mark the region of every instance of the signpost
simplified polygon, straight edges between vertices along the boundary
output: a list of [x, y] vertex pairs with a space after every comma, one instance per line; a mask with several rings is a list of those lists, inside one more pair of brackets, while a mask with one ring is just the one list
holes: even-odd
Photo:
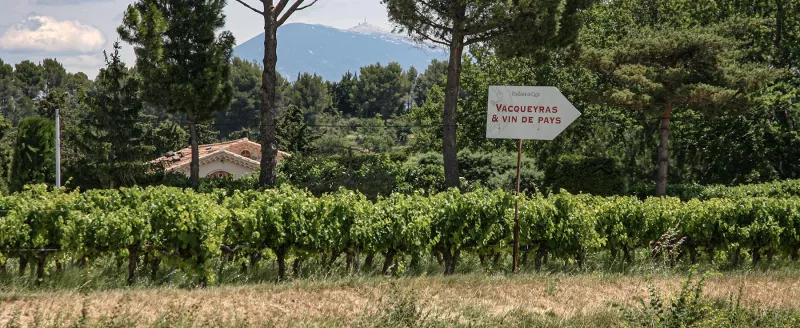
[[[490, 86], [488, 100], [486, 137], [500, 139], [518, 139], [518, 150], [516, 190], [518, 195], [520, 191], [521, 162], [522, 140], [552, 140], [562, 132], [580, 116], [580, 112], [564, 97], [556, 87], [540, 86]], [[513, 258], [513, 272], [518, 272], [519, 238], [519, 200], [517, 200], [515, 207]]]

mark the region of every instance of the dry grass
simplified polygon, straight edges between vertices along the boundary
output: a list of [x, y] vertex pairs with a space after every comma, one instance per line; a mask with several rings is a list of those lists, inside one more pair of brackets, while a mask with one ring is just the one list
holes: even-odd
[[[352, 281], [324, 282], [300, 282], [296, 283], [214, 287], [203, 290], [189, 290], [170, 288], [110, 291], [82, 294], [75, 292], [0, 293], [0, 325], [4, 326], [16, 313], [23, 324], [32, 323], [36, 317], [54, 318], [58, 316], [77, 317], [84, 308], [91, 322], [103, 316], [131, 316], [141, 324], [150, 324], [166, 315], [180, 313], [202, 323], [215, 320], [244, 321], [254, 324], [269, 322], [282, 326], [293, 323], [307, 323], [353, 319], [376, 311], [398, 292], [417, 296], [426, 311], [438, 313], [459, 313], [476, 310], [495, 316], [501, 316], [518, 309], [568, 319], [608, 311], [612, 303], [632, 304], [635, 296], [647, 297], [648, 292], [646, 279], [627, 276], [607, 277], [585, 275], [496, 277], [478, 275], [389, 279], [371, 279]], [[742, 304], [747, 307], [766, 307], [782, 309], [800, 309], [800, 281], [797, 277], [775, 274], [760, 274], [752, 276], [740, 275], [715, 276], [708, 279], [704, 294], [713, 298], [726, 298], [743, 286]], [[682, 277], [666, 278], [654, 279], [654, 284], [664, 292], [674, 291], [679, 287]]]

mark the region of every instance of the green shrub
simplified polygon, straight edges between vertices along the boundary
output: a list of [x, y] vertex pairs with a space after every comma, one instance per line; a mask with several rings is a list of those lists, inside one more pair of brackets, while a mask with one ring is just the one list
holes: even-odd
[[616, 159], [609, 157], [573, 155], [563, 155], [546, 168], [544, 176], [544, 186], [553, 191], [564, 189], [572, 193], [584, 193], [601, 196], [622, 195], [627, 194], [628, 189], [624, 171]]

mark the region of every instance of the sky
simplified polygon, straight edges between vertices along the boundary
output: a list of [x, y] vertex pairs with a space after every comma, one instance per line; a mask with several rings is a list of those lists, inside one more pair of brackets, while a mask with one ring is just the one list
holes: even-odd
[[[84, 72], [92, 79], [104, 64], [103, 51], [112, 49], [113, 42], [118, 40], [116, 29], [121, 23], [123, 11], [136, 0], [0, 0], [0, 57], [4, 62], [14, 64], [26, 59], [38, 62], [45, 58], [56, 58], [70, 72]], [[326, 25], [344, 29], [352, 27], [365, 21], [387, 30], [391, 30], [385, 7], [377, 0], [320, 0], [314, 6], [294, 14], [286, 23], [297, 22]], [[226, 30], [233, 32], [238, 45], [263, 32], [263, 22], [260, 16], [233, 0], [228, 0], [225, 12], [227, 19]], [[131, 66], [135, 60], [131, 47], [122, 41], [123, 60]], [[242, 0], [256, 7], [260, 6], [260, 0]]]

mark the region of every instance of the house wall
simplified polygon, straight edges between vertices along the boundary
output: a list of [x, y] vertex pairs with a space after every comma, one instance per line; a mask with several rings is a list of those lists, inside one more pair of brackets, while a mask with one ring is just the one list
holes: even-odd
[[[221, 170], [225, 171], [231, 174], [236, 178], [239, 178], [244, 175], [253, 173], [253, 170], [228, 161], [221, 162], [219, 161], [214, 161], [207, 164], [200, 166], [200, 177], [206, 177], [210, 173]], [[186, 173], [187, 177], [189, 174], [187, 171]]]
[[250, 151], [252, 159], [256, 160], [260, 160], [261, 156], [261, 150], [259, 145], [247, 142], [237, 143], [226, 148], [227, 151], [237, 154], [241, 155], [242, 151], [246, 150]]

